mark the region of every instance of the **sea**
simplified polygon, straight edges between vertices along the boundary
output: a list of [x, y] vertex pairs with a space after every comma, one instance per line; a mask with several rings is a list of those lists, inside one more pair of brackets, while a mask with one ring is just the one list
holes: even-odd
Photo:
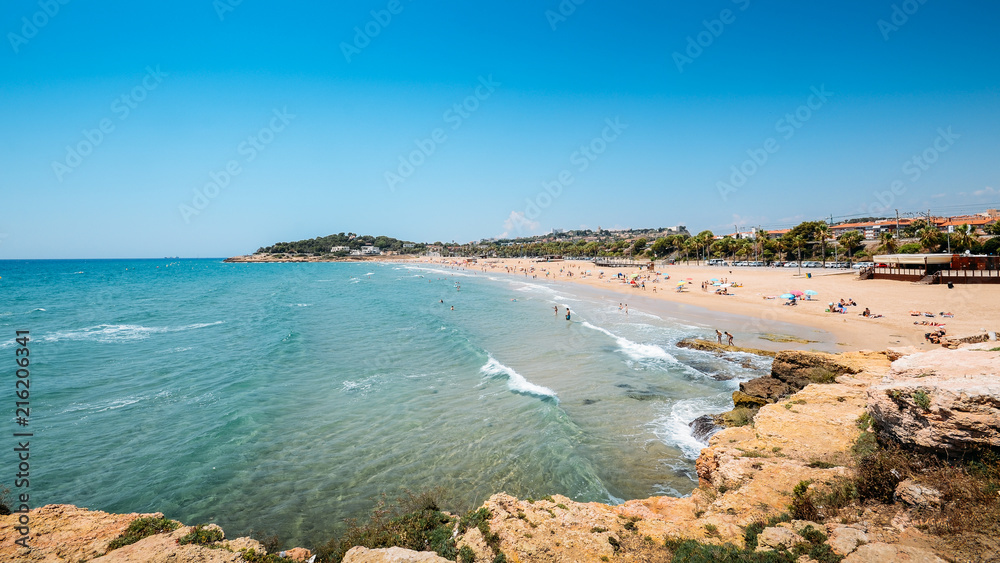
[[[218, 259], [0, 261], [0, 361], [7, 364], [2, 403], [14, 407], [16, 331], [29, 331], [31, 413], [27, 426], [17, 426], [13, 408], [7, 408], [6, 471], [0, 483], [12, 489], [12, 433], [30, 431], [30, 504], [67, 503], [110, 512], [159, 512], [189, 524], [216, 522], [232, 537], [252, 531], [277, 535], [289, 545], [316, 547], [342, 531], [348, 518], [364, 520], [379, 498], [437, 490], [444, 508], [459, 512], [474, 508], [498, 491], [529, 499], [557, 493], [578, 501], [613, 503], [656, 495], [686, 496], [698, 485], [694, 462], [704, 444], [694, 437], [690, 423], [701, 415], [729, 410], [738, 383], [768, 372], [769, 360], [736, 352], [722, 356], [675, 346], [682, 338], [714, 338], [714, 327], [688, 309], [668, 309], [636, 296], [626, 314], [619, 296], [576, 284], [428, 264], [352, 263], [226, 263]], [[765, 329], [732, 320], [734, 333], [744, 340]]]

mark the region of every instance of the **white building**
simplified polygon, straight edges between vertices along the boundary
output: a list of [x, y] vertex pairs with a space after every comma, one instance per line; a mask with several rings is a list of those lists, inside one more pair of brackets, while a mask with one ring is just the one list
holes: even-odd
[[333, 246], [330, 251], [330, 252], [334, 253], [339, 252], [349, 252], [351, 249], [347, 246]]
[[379, 247], [366, 245], [361, 247], [361, 255], [381, 255], [381, 251]]

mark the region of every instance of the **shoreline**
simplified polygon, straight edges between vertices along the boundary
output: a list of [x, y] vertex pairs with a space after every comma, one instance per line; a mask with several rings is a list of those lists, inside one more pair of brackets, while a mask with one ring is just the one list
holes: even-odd
[[[638, 271], [634, 268], [599, 268], [586, 261], [535, 262], [527, 259], [492, 259], [475, 263], [422, 257], [400, 263], [422, 263], [524, 277], [525, 270], [532, 279], [572, 283], [597, 289], [606, 295], [673, 303], [699, 315], [694, 307], [725, 315], [737, 315], [751, 321], [742, 331], [733, 332], [737, 345], [748, 345], [747, 335], [775, 322], [801, 327], [805, 331], [822, 331], [834, 335], [832, 351], [871, 350], [910, 346], [918, 350], [930, 350], [940, 346], [928, 342], [923, 335], [938, 328], [931, 323], [944, 324], [948, 337], [966, 337], [1000, 329], [1000, 285], [956, 285], [952, 290], [944, 286], [922, 285], [886, 280], [859, 280], [856, 271], [803, 271], [802, 276], [781, 268], [766, 268], [672, 265], [659, 270], [660, 277], [642, 269], [640, 279], [647, 282], [645, 291], [615, 280], [618, 271], [631, 276]], [[702, 290], [700, 283], [713, 278], [739, 282], [741, 287], [727, 288], [733, 293], [725, 296]], [[813, 289], [819, 294], [810, 301], [800, 300], [795, 307], [784, 306], [779, 296], [788, 291]], [[853, 299], [858, 306], [846, 308], [846, 313], [825, 313], [829, 302], [843, 299]], [[774, 342], [753, 340], [766, 349], [797, 349], [802, 342]], [[860, 315], [865, 308], [882, 317], [868, 318]], [[676, 290], [676, 282], [691, 280], [679, 294]], [[813, 340], [810, 333], [803, 332], [806, 340]], [[948, 317], [941, 316], [942, 312], [953, 313]]]

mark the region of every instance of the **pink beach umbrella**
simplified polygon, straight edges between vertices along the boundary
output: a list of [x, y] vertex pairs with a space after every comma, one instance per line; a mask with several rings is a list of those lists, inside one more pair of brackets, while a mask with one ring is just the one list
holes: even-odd
[[801, 291], [796, 291], [798, 290], [794, 291], [788, 292], [795, 296], [800, 297], [804, 295], [805, 294]]

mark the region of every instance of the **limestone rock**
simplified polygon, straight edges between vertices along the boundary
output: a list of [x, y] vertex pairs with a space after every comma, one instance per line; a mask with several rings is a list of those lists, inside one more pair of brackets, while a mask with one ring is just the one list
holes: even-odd
[[280, 552], [279, 556], [287, 558], [296, 561], [306, 561], [312, 556], [312, 552], [308, 549], [298, 547]]
[[398, 547], [375, 549], [370, 549], [358, 546], [351, 549], [347, 552], [343, 560], [344, 563], [452, 563], [434, 552], [418, 552]]
[[862, 546], [844, 559], [842, 563], [946, 563], [945, 561], [931, 552], [921, 548], [881, 543], [870, 543]]
[[758, 536], [758, 546], [756, 551], [765, 551], [789, 549], [801, 543], [805, 543], [806, 540], [789, 528], [781, 527], [770, 527], [764, 529]]
[[767, 402], [775, 402], [797, 390], [786, 383], [776, 378], [768, 376], [769, 377], [760, 377], [744, 382], [740, 382], [740, 391], [747, 395], [763, 399]]
[[862, 544], [867, 544], [869, 540], [867, 534], [863, 531], [854, 527], [842, 525], [835, 525], [830, 528], [827, 542], [835, 553], [842, 556], [847, 555], [853, 552]]
[[921, 485], [910, 479], [908, 479], [899, 483], [896, 488], [894, 496], [896, 500], [917, 508], [925, 509], [930, 508], [935, 508], [941, 506], [941, 492], [933, 488]]
[[121, 534], [133, 520], [143, 517], [162, 517], [162, 513], [130, 514], [111, 514], [68, 505], [48, 505], [31, 510], [29, 514], [31, 521], [30, 552], [14, 544], [14, 540], [20, 537], [16, 530], [18, 514], [0, 516], [0, 561], [76, 561], [91, 560], [104, 554], [110, 542]]
[[936, 349], [932, 351], [907, 356], [893, 362], [892, 369], [881, 384], [872, 386], [867, 393], [868, 409], [875, 421], [877, 430], [883, 437], [911, 446], [938, 452], [963, 452], [983, 446], [1000, 447], [1000, 381], [996, 376], [1000, 362], [1000, 352]]
[[853, 374], [858, 373], [859, 369], [844, 362], [837, 355], [820, 352], [794, 351], [782, 351], [777, 354], [772, 365], [772, 377], [784, 382], [796, 389], [801, 389], [811, 383], [832, 383], [837, 376], [844, 374]]
[[734, 391], [732, 395], [735, 409], [741, 407], [746, 408], [755, 409], [768, 403], [766, 399], [750, 395], [740, 391]]
[[220, 542], [231, 550], [195, 545], [177, 545], [177, 539], [190, 532], [194, 528], [182, 526], [173, 532], [158, 534], [106, 553], [109, 543], [126, 530], [131, 522], [142, 517], [162, 517], [162, 513], [142, 514], [111, 514], [68, 505], [48, 505], [29, 511], [31, 521], [30, 552], [14, 545], [13, 541], [19, 536], [15, 528], [18, 515], [0, 516], [0, 561], [76, 563], [86, 561], [105, 563], [144, 562], [170, 562], [235, 563], [242, 561], [239, 549], [251, 548], [260, 553], [265, 552], [260, 543], [249, 538], [240, 538]]
[[[92, 560], [93, 563], [171, 563], [179, 561], [205, 563], [242, 563], [243, 559], [239, 552], [199, 545], [178, 545], [178, 539], [191, 532], [193, 527], [182, 526], [173, 532], [153, 535], [133, 544], [116, 549], [103, 556]], [[265, 552], [258, 542], [254, 548], [259, 553]], [[211, 524], [204, 528], [222, 530], [218, 526]]]

